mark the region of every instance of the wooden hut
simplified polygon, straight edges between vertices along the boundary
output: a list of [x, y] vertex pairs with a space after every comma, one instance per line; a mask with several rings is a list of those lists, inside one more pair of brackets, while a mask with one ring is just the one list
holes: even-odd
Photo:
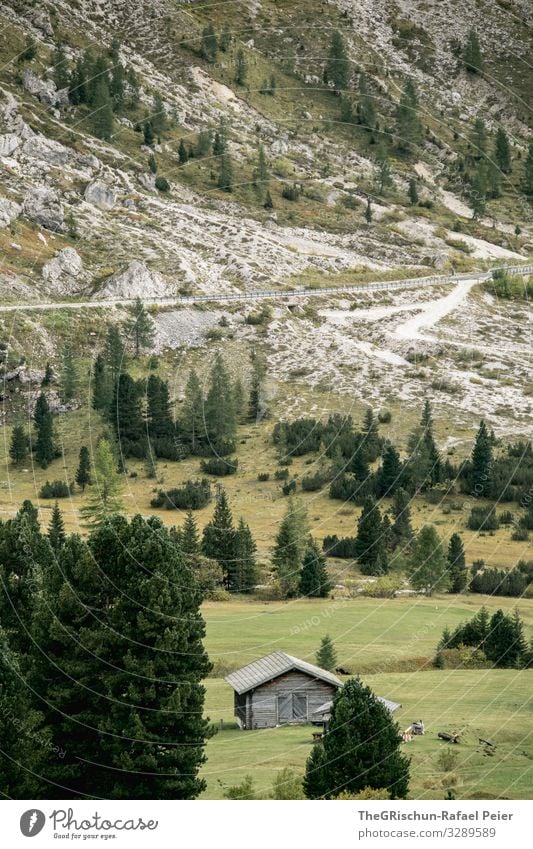
[[332, 673], [280, 651], [276, 651], [230, 674], [224, 679], [234, 688], [234, 714], [242, 729], [266, 728], [287, 724], [300, 724], [312, 722], [314, 713], [327, 701], [331, 701], [337, 690], [342, 686], [342, 682]]

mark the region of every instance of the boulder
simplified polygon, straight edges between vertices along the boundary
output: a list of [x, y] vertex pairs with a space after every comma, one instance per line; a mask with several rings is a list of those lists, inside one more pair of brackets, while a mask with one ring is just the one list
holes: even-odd
[[69, 149], [60, 143], [54, 140], [41, 135], [36, 135], [25, 142], [22, 149], [24, 154], [29, 157], [55, 166], [63, 166], [68, 162], [70, 155]]
[[105, 210], [113, 208], [117, 200], [117, 194], [114, 188], [100, 180], [95, 180], [87, 185], [84, 194], [84, 199], [100, 209]]
[[52, 37], [54, 33], [49, 14], [46, 9], [37, 8], [29, 10], [26, 17], [36, 28], [46, 36]]
[[44, 103], [53, 107], [58, 101], [58, 97], [55, 83], [51, 80], [44, 80], [36, 75], [30, 68], [24, 70], [22, 77], [22, 82], [24, 89]]
[[150, 271], [145, 264], [139, 261], [132, 261], [124, 271], [115, 274], [105, 280], [97, 296], [107, 298], [154, 298], [169, 296], [166, 282], [159, 273]]
[[5, 157], [9, 157], [16, 149], [20, 145], [20, 140], [19, 136], [15, 133], [8, 133], [10, 134], [0, 135], [0, 156]]
[[42, 270], [42, 275], [44, 279], [48, 284], [47, 288], [52, 290], [57, 294], [68, 294], [79, 290], [79, 280], [83, 275], [83, 264], [81, 259], [77, 252], [74, 248], [67, 247], [57, 253], [49, 262], [45, 264]]
[[5, 198], [0, 198], [0, 228], [4, 228], [10, 225], [10, 223], [18, 217], [22, 210], [20, 205], [12, 201]]
[[29, 190], [25, 196], [23, 206], [25, 214], [32, 220], [36, 222], [46, 229], [56, 232], [61, 232], [63, 229], [63, 208], [59, 196], [53, 191], [47, 188], [42, 187]]

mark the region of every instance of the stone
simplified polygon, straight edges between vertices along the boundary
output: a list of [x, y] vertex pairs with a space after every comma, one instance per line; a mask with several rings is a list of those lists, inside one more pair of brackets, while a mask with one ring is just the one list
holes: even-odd
[[28, 20], [39, 30], [46, 36], [52, 37], [54, 33], [49, 14], [47, 10], [38, 8], [30, 10], [27, 14]]
[[22, 149], [24, 154], [29, 157], [55, 166], [63, 166], [68, 162], [70, 155], [69, 149], [60, 143], [54, 140], [41, 135], [36, 135], [25, 142]]
[[155, 298], [169, 296], [166, 282], [159, 273], [150, 271], [143, 262], [135, 260], [130, 263], [124, 271], [119, 272], [104, 280], [101, 289], [98, 294], [98, 298]]
[[15, 133], [11, 133], [0, 136], [0, 156], [5, 157], [9, 157], [16, 150], [20, 143], [20, 137]]
[[100, 180], [96, 180], [87, 185], [84, 194], [84, 199], [95, 206], [102, 210], [107, 210], [113, 208], [117, 200], [117, 194], [114, 188]]
[[20, 214], [22, 210], [21, 206], [15, 202], [4, 198], [0, 198], [0, 228], [4, 228], [10, 225], [12, 221], [16, 219]]
[[22, 78], [22, 82], [24, 89], [44, 103], [51, 106], [55, 106], [58, 101], [58, 97], [55, 83], [51, 80], [44, 80], [39, 77], [30, 69], [26, 68], [23, 73]]
[[65, 278], [69, 278], [74, 281], [83, 274], [83, 262], [75, 249], [68, 246], [57, 253], [49, 262], [45, 264], [42, 270], [42, 276], [46, 281], [55, 285]]
[[56, 192], [44, 187], [30, 189], [25, 196], [23, 206], [24, 212], [31, 220], [35, 221], [46, 229], [56, 232], [61, 232], [63, 229], [63, 208], [59, 197]]

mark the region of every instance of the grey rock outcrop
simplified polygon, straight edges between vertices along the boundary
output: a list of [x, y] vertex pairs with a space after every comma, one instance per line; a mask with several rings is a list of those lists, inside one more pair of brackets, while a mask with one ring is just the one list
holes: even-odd
[[25, 142], [22, 149], [24, 154], [29, 157], [55, 166], [63, 166], [68, 162], [70, 155], [69, 149], [60, 143], [54, 140], [41, 135], [36, 135]]
[[125, 270], [113, 275], [104, 281], [102, 288], [97, 297], [110, 298], [131, 298], [164, 297], [170, 294], [164, 279], [159, 273], [150, 271], [143, 262], [134, 261], [129, 264]]
[[15, 133], [8, 133], [0, 136], [0, 156], [4, 156], [9, 157], [16, 150], [20, 143], [20, 137]]
[[70, 294], [79, 291], [83, 286], [85, 279], [82, 260], [77, 252], [74, 248], [67, 247], [56, 254], [49, 262], [44, 265], [42, 272], [43, 279], [46, 281], [48, 290], [56, 294]]
[[42, 187], [29, 190], [24, 199], [24, 212], [30, 219], [35, 221], [43, 227], [49, 230], [59, 232], [63, 230], [63, 208], [58, 195], [53, 190]]
[[87, 185], [84, 194], [84, 199], [100, 209], [105, 210], [113, 208], [117, 200], [117, 194], [114, 188], [105, 183], [101, 180], [96, 180]]
[[58, 95], [55, 83], [51, 80], [44, 80], [36, 75], [31, 69], [27, 68], [23, 73], [22, 80], [23, 87], [32, 95], [36, 97], [43, 103], [54, 107], [58, 101]]
[[19, 204], [5, 198], [0, 198], [0, 228], [5, 228], [20, 215], [22, 208]]

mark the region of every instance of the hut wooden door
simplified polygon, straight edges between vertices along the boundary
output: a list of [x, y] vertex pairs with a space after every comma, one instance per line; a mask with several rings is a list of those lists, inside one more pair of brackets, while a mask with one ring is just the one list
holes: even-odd
[[281, 694], [277, 696], [278, 710], [278, 723], [282, 724], [297, 721], [304, 721], [308, 719], [307, 696], [305, 693], [294, 692], [294, 693]]
[[291, 722], [293, 718], [292, 705], [292, 693], [284, 694], [278, 695], [278, 723], [281, 724]]

